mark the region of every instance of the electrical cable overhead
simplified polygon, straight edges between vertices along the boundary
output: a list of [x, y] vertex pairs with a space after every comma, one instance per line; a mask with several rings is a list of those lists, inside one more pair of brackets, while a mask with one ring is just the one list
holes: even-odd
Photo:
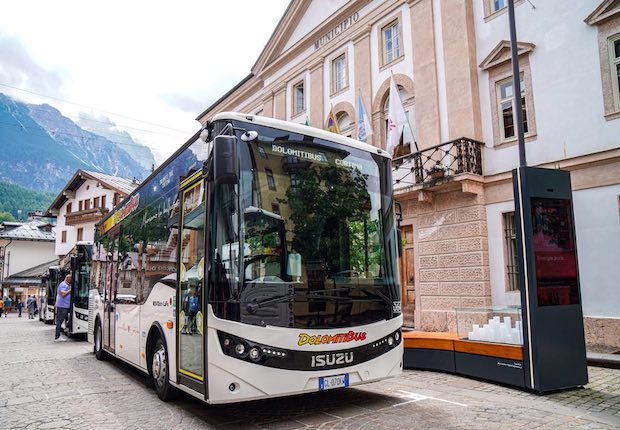
[[89, 109], [94, 110], [123, 118], [130, 120], [135, 121], [170, 130], [182, 133], [185, 133], [185, 131], [170, 127], [147, 121], [131, 117], [91, 106], [51, 96], [43, 94], [17, 87], [0, 82], [0, 86], [13, 89], [18, 91], [22, 91], [31, 94], [69, 104]]

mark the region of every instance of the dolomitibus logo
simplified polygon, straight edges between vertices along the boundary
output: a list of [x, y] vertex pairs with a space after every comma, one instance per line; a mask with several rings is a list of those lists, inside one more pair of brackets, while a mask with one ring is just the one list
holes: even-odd
[[113, 227], [124, 219], [131, 213], [139, 207], [140, 194], [137, 193], [121, 208], [115, 212], [104, 222], [103, 227], [103, 233], [107, 232]]
[[319, 335], [313, 336], [303, 333], [299, 335], [298, 345], [301, 346], [308, 344], [309, 345], [317, 345], [339, 343], [344, 343], [354, 341], [362, 341], [366, 339], [366, 332], [358, 332], [350, 331], [347, 333], [342, 333], [334, 335]]

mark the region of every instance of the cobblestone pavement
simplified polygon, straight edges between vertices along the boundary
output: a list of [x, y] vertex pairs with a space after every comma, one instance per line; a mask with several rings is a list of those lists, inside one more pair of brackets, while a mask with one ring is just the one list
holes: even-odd
[[92, 346], [84, 341], [53, 343], [53, 328], [37, 321], [13, 315], [0, 321], [0, 428], [13, 429], [142, 429], [255, 428], [286, 429], [376, 429], [445, 429], [582, 428], [587, 429], [620, 428], [620, 370], [590, 368], [590, 383], [585, 388], [540, 396], [513, 389], [442, 373], [407, 371], [400, 377], [356, 388], [233, 405], [207, 405], [186, 395], [171, 403], [161, 402], [150, 388], [146, 387], [141, 373], [117, 360], [97, 361], [92, 354]]

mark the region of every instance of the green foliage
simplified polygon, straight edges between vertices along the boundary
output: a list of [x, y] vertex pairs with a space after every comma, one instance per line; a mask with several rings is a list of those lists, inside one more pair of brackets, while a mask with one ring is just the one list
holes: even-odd
[[[39, 192], [8, 183], [0, 182], [0, 211], [8, 212], [16, 219], [21, 220], [25, 220], [29, 212], [37, 210], [45, 211], [53, 201], [55, 196], [53, 193]], [[21, 213], [17, 212], [21, 210]]]
[[15, 221], [15, 219], [13, 215], [9, 212], [4, 211], [0, 211], [0, 222], [9, 221]]

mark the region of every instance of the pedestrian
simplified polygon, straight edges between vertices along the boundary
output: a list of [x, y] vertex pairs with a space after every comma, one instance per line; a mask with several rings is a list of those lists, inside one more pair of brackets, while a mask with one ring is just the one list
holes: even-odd
[[67, 317], [70, 308], [71, 296], [71, 286], [72, 274], [67, 274], [64, 281], [59, 284], [57, 288], [56, 305], [56, 320], [55, 341], [60, 342], [68, 340], [64, 337], [61, 337], [61, 326], [63, 322]]
[[4, 300], [4, 307], [5, 319], [7, 316], [11, 306], [11, 302], [12, 302], [9, 296], [6, 296]]
[[33, 306], [34, 310], [33, 314], [33, 318], [37, 316], [38, 314], [38, 308], [37, 299], [34, 295], [33, 297]]
[[17, 305], [18, 315], [20, 318], [22, 315], [23, 304], [21, 300], [18, 297], [17, 301]]
[[0, 295], [0, 319], [1, 319], [4, 309], [4, 301], [2, 297]]
[[30, 296], [29, 295], [27, 301], [28, 315], [29, 319], [33, 319], [34, 317], [34, 305], [35, 301], [34, 297]]

